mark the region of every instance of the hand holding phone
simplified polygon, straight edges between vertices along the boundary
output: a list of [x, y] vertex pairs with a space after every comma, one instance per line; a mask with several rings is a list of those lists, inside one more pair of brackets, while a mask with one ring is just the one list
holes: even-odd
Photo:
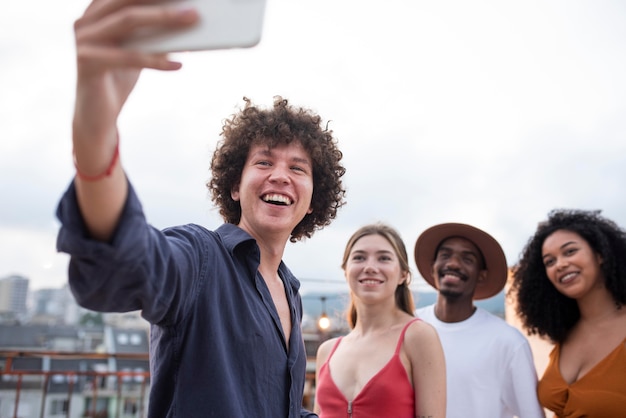
[[191, 51], [252, 47], [258, 44], [261, 38], [266, 0], [164, 0], [162, 4], [167, 4], [193, 7], [197, 10], [200, 18], [198, 23], [190, 28], [174, 30], [170, 29], [157, 29], [139, 30], [125, 43], [125, 47], [146, 52], [161, 53]]

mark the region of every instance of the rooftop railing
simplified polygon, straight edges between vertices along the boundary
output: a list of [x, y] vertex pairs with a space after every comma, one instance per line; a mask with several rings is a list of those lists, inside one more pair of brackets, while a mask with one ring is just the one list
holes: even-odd
[[45, 351], [0, 351], [0, 416], [18, 418], [79, 417], [108, 418], [145, 417], [147, 399], [146, 395], [149, 388], [148, 353], [96, 353]]
[[[146, 416], [150, 381], [148, 353], [100, 353], [45, 351], [0, 351], [0, 417], [15, 418], [138, 418]], [[315, 384], [315, 358], [308, 359], [303, 406], [311, 411], [313, 407]], [[140, 365], [146, 369], [140, 371]]]

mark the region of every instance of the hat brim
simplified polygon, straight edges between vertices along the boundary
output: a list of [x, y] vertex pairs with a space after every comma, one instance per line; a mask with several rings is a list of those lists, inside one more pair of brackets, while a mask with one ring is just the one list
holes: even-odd
[[437, 290], [436, 284], [432, 272], [432, 267], [436, 256], [436, 252], [441, 242], [448, 238], [458, 237], [467, 239], [476, 245], [484, 257], [487, 273], [485, 280], [478, 283], [473, 298], [477, 300], [491, 297], [499, 293], [505, 286], [508, 274], [508, 268], [505, 255], [500, 245], [492, 236], [481, 230], [470, 225], [455, 223], [446, 223], [433, 226], [424, 231], [418, 238], [415, 245], [414, 255], [417, 268], [424, 279]]

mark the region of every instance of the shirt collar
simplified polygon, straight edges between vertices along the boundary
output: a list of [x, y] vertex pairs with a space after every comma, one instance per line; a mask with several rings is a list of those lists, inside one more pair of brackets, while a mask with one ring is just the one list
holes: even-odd
[[[225, 223], [215, 230], [215, 231], [220, 237], [225, 246], [232, 255], [241, 248], [245, 248], [254, 245], [254, 250], [257, 254], [256, 256], [257, 260], [260, 256], [258, 254], [259, 250], [255, 239], [241, 228], [236, 225], [228, 223]], [[279, 266], [279, 271], [283, 280], [287, 280], [294, 292], [297, 292], [300, 287], [300, 283], [282, 260]]]
[[233, 224], [225, 223], [215, 230], [230, 253], [234, 253], [235, 249], [241, 244], [246, 243], [256, 243], [255, 239], [241, 228]]

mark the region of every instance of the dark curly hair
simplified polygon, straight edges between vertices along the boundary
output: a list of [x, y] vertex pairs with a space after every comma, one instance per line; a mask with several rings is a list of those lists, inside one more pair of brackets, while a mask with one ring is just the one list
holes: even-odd
[[295, 242], [304, 237], [310, 238], [314, 231], [328, 225], [336, 216], [338, 209], [345, 204], [345, 191], [341, 179], [346, 169], [340, 164], [343, 154], [338, 148], [332, 131], [321, 126], [321, 117], [304, 108], [295, 108], [289, 104], [287, 100], [277, 96], [271, 109], [262, 109], [256, 106], [247, 98], [242, 98], [246, 103], [244, 109], [225, 120], [221, 133], [222, 137], [213, 155], [211, 165], [212, 177], [207, 183], [213, 201], [219, 209], [220, 214], [227, 223], [238, 224], [241, 220], [241, 207], [239, 202], [232, 199], [231, 190], [240, 182], [243, 168], [252, 145], [265, 144], [271, 148], [298, 140], [311, 157], [313, 166], [313, 194], [311, 204], [312, 212], [306, 215], [291, 232], [290, 242]]
[[547, 237], [558, 230], [567, 230], [580, 235], [603, 260], [601, 267], [605, 280], [605, 286], [612, 296], [617, 306], [623, 306], [626, 302], [626, 232], [612, 221], [600, 215], [600, 211], [571, 210], [555, 209], [550, 212], [546, 221], [539, 223], [535, 234], [530, 238], [523, 251], [519, 262], [513, 272], [513, 282], [509, 293], [517, 299], [517, 312], [530, 335], [535, 334], [548, 337], [554, 342], [563, 342], [580, 317], [580, 312], [576, 301], [561, 294], [548, 279], [542, 256], [542, 246]]

